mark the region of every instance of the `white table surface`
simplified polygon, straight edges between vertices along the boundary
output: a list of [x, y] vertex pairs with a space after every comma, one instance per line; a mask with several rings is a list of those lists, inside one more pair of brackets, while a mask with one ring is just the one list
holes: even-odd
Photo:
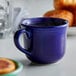
[[[74, 35], [71, 33], [72, 32], [72, 29], [70, 29], [71, 32], [70, 32], [68, 36], [67, 35], [67, 40], [66, 51], [65, 56], [58, 62], [54, 64], [43, 65], [33, 64], [26, 58], [25, 54], [21, 53], [15, 46], [13, 40], [13, 36], [10, 37], [5, 39], [0, 39], [0, 57], [5, 57], [13, 59], [21, 62], [24, 66], [23, 70], [22, 71], [19, 75], [20, 76], [76, 76], [76, 41], [75, 28], [73, 32], [74, 34]], [[39, 8], [41, 7], [40, 5], [38, 9], [37, 11], [36, 7], [31, 8], [33, 9], [29, 8], [28, 8], [31, 12], [31, 13], [30, 17], [35, 16], [39, 16], [44, 13], [46, 8], [46, 10], [50, 9], [51, 6], [52, 8], [52, 4], [51, 0], [27, 0], [27, 4], [28, 2], [30, 6], [32, 6], [37, 3], [37, 1], [41, 3], [42, 2], [45, 7], [45, 10], [44, 8], [40, 9]], [[39, 4], [38, 2], [37, 6]]]
[[23, 70], [22, 71], [19, 75], [20, 76], [76, 76], [76, 36], [74, 35], [70, 36], [69, 37], [68, 35], [67, 40], [66, 52], [63, 58], [58, 62], [54, 64], [43, 65], [39, 65], [35, 64], [34, 66], [31, 62], [32, 61], [30, 61], [26, 58], [25, 54], [21, 53], [15, 46], [13, 40], [13, 36], [10, 37], [5, 39], [0, 39], [0, 57], [5, 57], [13, 59], [21, 62], [24, 66]]

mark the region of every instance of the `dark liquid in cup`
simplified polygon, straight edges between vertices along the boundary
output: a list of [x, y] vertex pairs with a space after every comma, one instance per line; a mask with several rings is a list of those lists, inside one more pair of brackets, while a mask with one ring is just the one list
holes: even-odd
[[60, 26], [64, 24], [62, 23], [60, 23], [56, 22], [58, 23], [54, 22], [41, 22], [43, 23], [39, 23], [28, 25], [29, 26], [41, 27], [54, 26]]
[[52, 26], [60, 26], [66, 24], [66, 21], [61, 19], [48, 18], [44, 18], [46, 19], [41, 19], [37, 20], [39, 19], [35, 20], [37, 19], [29, 20], [25, 20], [25, 21], [22, 25], [28, 26], [41, 27], [45, 27], [49, 26], [47, 27]]

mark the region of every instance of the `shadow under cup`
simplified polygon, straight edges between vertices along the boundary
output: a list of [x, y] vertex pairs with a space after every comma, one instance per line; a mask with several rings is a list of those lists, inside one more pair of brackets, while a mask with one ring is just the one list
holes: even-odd
[[[27, 56], [29, 60], [30, 59], [33, 63], [34, 62], [42, 64], [54, 63], [61, 59], [63, 56], [65, 52], [66, 46], [67, 29], [68, 23], [66, 20], [57, 18], [48, 18], [41, 17], [37, 18], [31, 18], [23, 19], [20, 25], [20, 30], [17, 31], [14, 36], [14, 42], [17, 48]], [[22, 34], [25, 33], [26, 35], [26, 36], [24, 34], [23, 38], [24, 36], [24, 46], [25, 48], [27, 44], [26, 43], [26, 37], [27, 35], [27, 37], [29, 41], [27, 42], [30, 42], [29, 45], [28, 49], [21, 47], [19, 40], [21, 34]]]

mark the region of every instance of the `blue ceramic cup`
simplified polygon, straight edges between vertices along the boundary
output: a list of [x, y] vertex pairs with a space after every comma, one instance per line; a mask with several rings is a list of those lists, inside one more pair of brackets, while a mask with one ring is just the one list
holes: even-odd
[[[14, 42], [17, 48], [27, 56], [29, 60], [30, 59], [33, 62], [39, 63], [43, 64], [54, 63], [61, 59], [64, 55], [66, 47], [67, 30], [68, 23], [69, 22], [63, 19], [55, 18], [49, 18], [39, 17], [37, 18], [31, 18], [23, 19], [21, 22], [20, 26], [20, 30], [17, 31], [14, 36]], [[24, 38], [24, 49], [21, 45], [19, 41], [21, 33], [22, 34], [24, 34], [23, 36]], [[25, 42], [26, 44], [26, 37], [27, 35], [28, 40], [29, 38], [30, 43], [28, 49], [25, 48], [26, 47]], [[25, 37], [25, 35], [26, 33], [26, 35]]]

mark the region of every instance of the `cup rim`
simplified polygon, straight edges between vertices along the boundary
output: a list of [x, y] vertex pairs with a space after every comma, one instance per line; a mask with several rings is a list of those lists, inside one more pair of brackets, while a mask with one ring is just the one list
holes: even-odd
[[[59, 18], [47, 17], [33, 17], [31, 18], [25, 18], [21, 20], [20, 25], [24, 27], [28, 27], [41, 28], [45, 28], [54, 27], [58, 28], [63, 27], [65, 27], [69, 25], [69, 22], [67, 20]], [[65, 23], [63, 24], [62, 24], [59, 26], [60, 25], [56, 26], [46, 26], [48, 27], [44, 26], [39, 26], [41, 27], [37, 26], [31, 26], [31, 23], [30, 21], [34, 21], [32, 22], [43, 20], [43, 19], [46, 20], [46, 19], [50, 19], [51, 20], [52, 19], [61, 20]], [[29, 25], [30, 23], [30, 26], [27, 25]], [[27, 23], [26, 24], [26, 22], [27, 22]]]
[[9, 73], [3, 74], [0, 75], [1, 76], [6, 76], [11, 75], [12, 76], [14, 74], [15, 75], [19, 73], [23, 68], [23, 64], [20, 62], [13, 60], [12, 60], [16, 65], [17, 68], [13, 71]]

